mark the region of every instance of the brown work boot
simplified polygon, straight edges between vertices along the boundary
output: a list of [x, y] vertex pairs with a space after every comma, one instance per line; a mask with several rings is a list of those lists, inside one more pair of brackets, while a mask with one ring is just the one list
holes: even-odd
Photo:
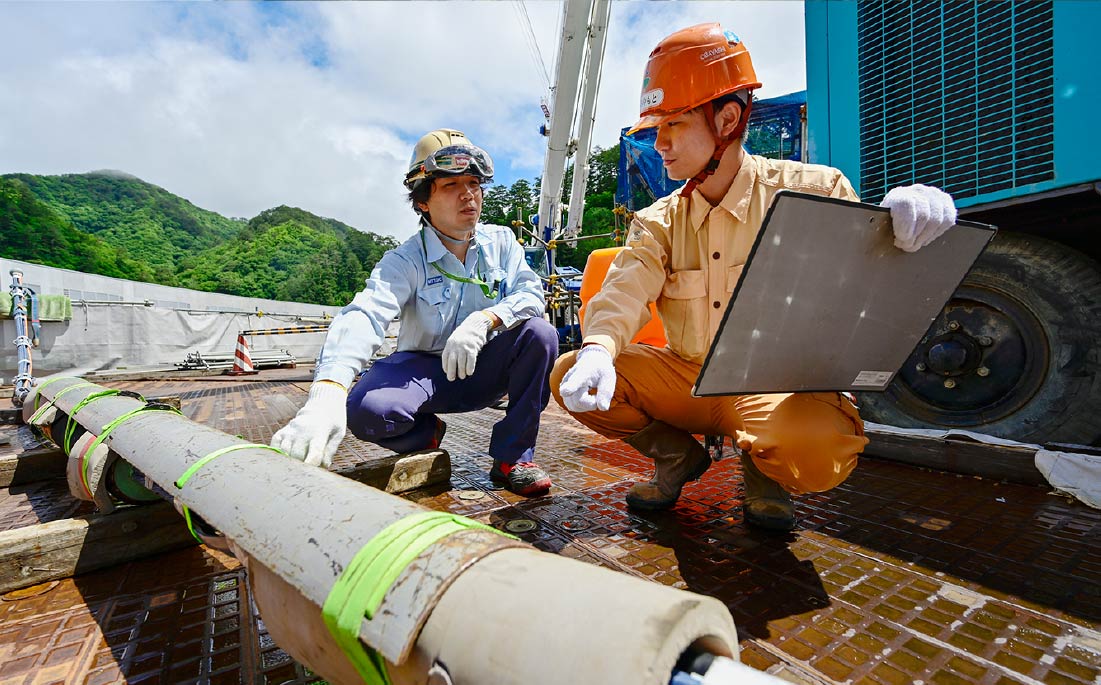
[[690, 481], [699, 479], [711, 464], [711, 458], [703, 446], [688, 432], [655, 420], [639, 432], [624, 438], [625, 442], [655, 461], [655, 475], [649, 482], [633, 484], [625, 498], [629, 507], [645, 510], [660, 510], [672, 507], [680, 496], [683, 486]]
[[740, 450], [740, 458], [742, 466], [745, 495], [743, 505], [743, 512], [746, 523], [766, 529], [778, 531], [790, 531], [794, 529], [796, 520], [791, 495], [779, 484], [762, 473], [747, 452]]

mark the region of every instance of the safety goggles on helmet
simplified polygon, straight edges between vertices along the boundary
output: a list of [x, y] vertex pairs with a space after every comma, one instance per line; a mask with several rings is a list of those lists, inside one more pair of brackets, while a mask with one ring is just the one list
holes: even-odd
[[492, 160], [486, 152], [474, 145], [451, 145], [439, 149], [427, 156], [423, 163], [425, 176], [429, 178], [447, 175], [474, 175], [480, 177], [483, 182], [491, 182], [494, 172]]

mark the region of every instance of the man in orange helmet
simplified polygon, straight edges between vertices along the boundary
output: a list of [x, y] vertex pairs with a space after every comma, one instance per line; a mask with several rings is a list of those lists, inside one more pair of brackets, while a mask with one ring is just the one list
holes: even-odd
[[[691, 397], [691, 389], [775, 193], [784, 188], [852, 201], [859, 200], [848, 180], [835, 168], [769, 159], [747, 154], [741, 145], [752, 105], [752, 91], [760, 86], [746, 47], [736, 35], [715, 24], [703, 24], [672, 33], [651, 52], [643, 82], [640, 119], [633, 129], [657, 127], [656, 147], [670, 178], [688, 181], [682, 189], [636, 214], [625, 247], [616, 257], [600, 292], [588, 302], [582, 350], [559, 357], [550, 379], [556, 400], [578, 420], [602, 435], [621, 439], [655, 461], [656, 473], [650, 481], [633, 485], [626, 497], [630, 507], [656, 511], [674, 506], [686, 482], [702, 477], [712, 459], [693, 434], [731, 435], [742, 459], [745, 488], [743, 511], [747, 523], [775, 530], [790, 530], [796, 525], [791, 494], [829, 490], [845, 480], [867, 442], [857, 408], [840, 393], [769, 394], [728, 397]], [[911, 252], [931, 242], [956, 222], [956, 210], [948, 194], [925, 185], [892, 189], [883, 202], [891, 209], [897, 247]], [[669, 344], [664, 349], [629, 342], [648, 318], [648, 304], [655, 301]]]

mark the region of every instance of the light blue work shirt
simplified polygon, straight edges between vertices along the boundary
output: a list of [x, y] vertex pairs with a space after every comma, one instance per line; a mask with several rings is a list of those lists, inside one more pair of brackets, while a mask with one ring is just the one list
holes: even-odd
[[[422, 229], [398, 247], [385, 253], [366, 282], [366, 286], [334, 319], [329, 329], [315, 374], [315, 380], [331, 380], [350, 388], [356, 375], [365, 368], [384, 340], [387, 327], [400, 314], [397, 349], [441, 353], [448, 337], [467, 316], [479, 310], [493, 312], [507, 329], [529, 318], [543, 316], [545, 301], [540, 280], [526, 262], [523, 249], [510, 229], [499, 226], [478, 224], [464, 264], [448, 250], [430, 227]], [[433, 263], [452, 275], [478, 278], [491, 284], [500, 281], [500, 286], [494, 297], [486, 297], [479, 285], [452, 280], [432, 267]]]

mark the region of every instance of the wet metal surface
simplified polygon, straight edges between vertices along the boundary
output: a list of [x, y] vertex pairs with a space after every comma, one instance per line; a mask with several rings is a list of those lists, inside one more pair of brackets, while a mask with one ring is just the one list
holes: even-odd
[[[1030, 487], [1001, 484], [865, 459], [846, 483], [830, 492], [796, 498], [800, 527], [791, 535], [768, 535], [745, 526], [740, 511], [742, 492], [737, 460], [718, 461], [700, 482], [688, 485], [678, 506], [670, 512], [640, 515], [627, 510], [622, 499], [631, 481], [648, 477], [651, 465], [626, 445], [594, 435], [552, 406], [544, 416], [536, 460], [555, 480], [549, 496], [526, 500], [496, 486], [487, 477], [491, 459], [483, 452], [500, 409], [450, 416], [443, 447], [452, 453], [452, 482], [405, 495], [427, 507], [460, 513], [512, 532], [540, 549], [721, 599], [730, 609], [740, 633], [743, 662], [796, 682], [911, 683], [1101, 683], [1101, 512]], [[37, 596], [0, 601], [0, 683], [308, 683], [316, 680], [271, 642], [254, 610], [242, 568], [230, 556], [195, 548], [67, 580]], [[147, 394], [181, 394], [187, 416], [262, 443], [304, 402], [309, 378], [299, 371], [263, 373], [249, 382], [228, 379], [117, 384]], [[0, 496], [0, 529], [71, 515], [62, 480], [15, 487]], [[336, 469], [388, 453], [349, 437], [338, 452]]]
[[7, 531], [26, 526], [79, 516], [92, 513], [94, 509], [91, 503], [78, 500], [70, 496], [65, 479], [53, 479], [8, 487], [0, 489], [0, 531]]

